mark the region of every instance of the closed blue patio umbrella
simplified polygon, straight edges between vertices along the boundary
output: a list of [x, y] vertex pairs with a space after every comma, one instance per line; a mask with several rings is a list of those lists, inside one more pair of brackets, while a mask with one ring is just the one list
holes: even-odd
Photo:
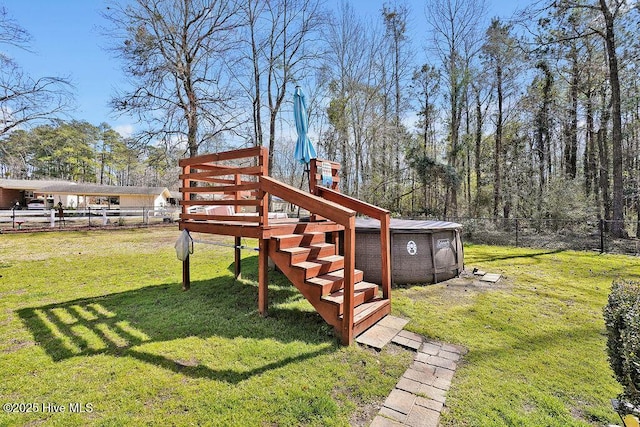
[[298, 136], [294, 153], [294, 158], [300, 162], [308, 165], [311, 159], [315, 159], [317, 155], [315, 149], [307, 134], [308, 130], [308, 122], [306, 101], [305, 96], [302, 90], [299, 86], [296, 86], [294, 94], [294, 117]]

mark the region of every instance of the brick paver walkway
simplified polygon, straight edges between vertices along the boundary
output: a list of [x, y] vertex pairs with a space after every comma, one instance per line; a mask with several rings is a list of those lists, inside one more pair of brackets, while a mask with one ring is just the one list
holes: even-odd
[[463, 347], [451, 345], [429, 340], [424, 340], [422, 336], [403, 330], [395, 336], [391, 342], [417, 350], [416, 355], [412, 364], [403, 375], [384, 403], [378, 414], [371, 423], [371, 427], [401, 426], [422, 427], [437, 427], [442, 409], [458, 363], [466, 351]]

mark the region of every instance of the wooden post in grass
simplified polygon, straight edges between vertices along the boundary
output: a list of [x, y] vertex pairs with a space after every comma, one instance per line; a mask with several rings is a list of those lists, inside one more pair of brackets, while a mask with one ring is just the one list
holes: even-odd
[[240, 237], [235, 236], [234, 253], [235, 254], [234, 261], [234, 271], [235, 279], [237, 280], [241, 279], [241, 251], [240, 247], [242, 242]]
[[[191, 186], [191, 180], [188, 179], [188, 177], [191, 172], [191, 165], [184, 165], [182, 168], [182, 187], [183, 201], [188, 202], [192, 199], [192, 194], [188, 191]], [[190, 266], [189, 253], [186, 258], [183, 262], [183, 291], [186, 291], [190, 289]], [[182, 211], [181, 218], [184, 218], [188, 212], [188, 204], [182, 204]]]
[[343, 310], [343, 318], [341, 332], [342, 345], [351, 345], [354, 338], [354, 332], [353, 328], [354, 324], [354, 284], [355, 254], [355, 215], [348, 218], [348, 224], [345, 228], [344, 233], [344, 271]]
[[391, 280], [390, 245], [390, 213], [380, 214], [380, 227], [381, 249], [381, 282], [384, 299], [391, 299]]
[[268, 300], [268, 251], [269, 239], [261, 237], [259, 241], [258, 276], [258, 308], [261, 316], [267, 316]]
[[186, 291], [190, 289], [190, 258], [188, 254], [187, 257], [183, 262], [183, 290]]
[[[242, 242], [240, 235], [235, 237], [234, 260], [234, 271], [235, 279], [237, 280], [241, 278], [241, 252], [240, 247]], [[240, 199], [240, 193], [237, 189], [234, 193], [234, 200], [236, 203], [234, 207], [234, 212], [237, 214], [241, 213], [241, 208], [238, 202]], [[236, 173], [235, 175], [234, 184], [236, 188], [242, 184], [241, 176]]]

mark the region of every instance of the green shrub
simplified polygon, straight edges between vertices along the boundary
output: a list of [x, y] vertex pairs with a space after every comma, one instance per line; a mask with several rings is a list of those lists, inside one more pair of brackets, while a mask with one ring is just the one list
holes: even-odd
[[604, 315], [607, 331], [607, 341], [609, 360], [617, 381], [624, 387], [620, 399], [627, 401], [635, 406], [640, 408], [640, 282], [633, 282], [620, 280], [613, 282], [612, 289], [604, 310]]

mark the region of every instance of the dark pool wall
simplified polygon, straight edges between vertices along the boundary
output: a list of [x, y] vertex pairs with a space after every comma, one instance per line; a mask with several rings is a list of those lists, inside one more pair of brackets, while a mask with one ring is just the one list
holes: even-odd
[[[402, 220], [392, 219], [390, 224], [391, 250], [391, 272], [393, 284], [423, 284], [435, 283], [453, 278], [460, 274], [464, 267], [464, 257], [462, 244], [460, 236], [462, 226], [456, 223], [436, 221]], [[364, 281], [376, 283], [381, 283], [380, 246], [380, 230], [378, 221], [366, 219], [357, 219], [356, 224], [356, 268], [364, 271]]]

